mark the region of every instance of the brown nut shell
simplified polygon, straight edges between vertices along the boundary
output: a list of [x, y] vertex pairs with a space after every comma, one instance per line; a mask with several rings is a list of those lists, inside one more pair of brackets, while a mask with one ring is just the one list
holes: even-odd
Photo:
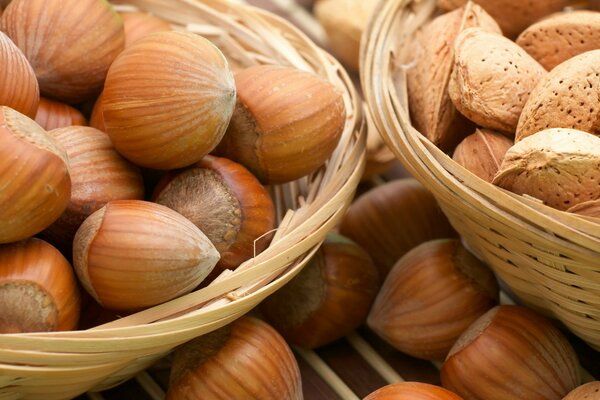
[[208, 155], [192, 166], [171, 176], [167, 176], [158, 186], [153, 200], [176, 211], [191, 221], [209, 238], [221, 255], [220, 259], [212, 275], [218, 274], [225, 269], [234, 269], [242, 263], [263, 251], [269, 243], [269, 237], [264, 236], [275, 228], [275, 207], [269, 194], [259, 181], [243, 166], [228, 159]]
[[204, 234], [183, 216], [164, 206], [139, 200], [114, 200], [90, 215], [79, 228], [73, 242], [73, 257], [75, 270], [83, 286], [92, 297], [105, 308], [117, 310], [132, 311], [159, 304], [190, 292], [209, 274], [219, 258], [219, 254]]
[[320, 347], [343, 337], [357, 328], [365, 321], [371, 305], [376, 295], [380, 285], [378, 272], [370, 256], [357, 244], [338, 234], [329, 234], [319, 250], [301, 272], [282, 288], [261, 303], [261, 310], [266, 319], [276, 328], [289, 343], [308, 349]]
[[411, 116], [414, 126], [430, 140], [444, 151], [452, 150], [468, 132], [472, 131], [472, 124], [461, 114], [457, 111], [448, 94], [448, 85], [453, 68], [454, 52], [454, 41], [461, 31], [470, 27], [478, 27], [491, 32], [501, 33], [500, 29], [493, 19], [480, 7], [469, 2], [466, 6], [435, 18], [418, 31], [408, 51], [409, 56], [405, 63], [410, 64], [415, 63], [407, 70], [407, 83]]
[[180, 347], [175, 353], [166, 400], [227, 399], [296, 400], [302, 400], [303, 396], [299, 368], [291, 350], [280, 335], [271, 327], [264, 322], [252, 317], [244, 316], [229, 325], [199, 337]]
[[157, 32], [171, 31], [172, 29], [170, 24], [166, 21], [156, 16], [141, 12], [126, 12], [120, 14], [123, 20], [125, 39], [125, 49], [141, 38], [149, 34]]
[[497, 306], [482, 316], [461, 336], [453, 347], [441, 370], [441, 378], [443, 386], [462, 396], [467, 400], [483, 400], [492, 399], [515, 400], [531, 399], [548, 400], [558, 400], [578, 385], [580, 381], [578, 360], [575, 352], [568, 341], [559, 330], [543, 317], [528, 309], [517, 306]]
[[600, 13], [589, 11], [579, 10], [559, 13], [544, 19], [530, 26], [518, 36], [516, 42], [545, 68], [549, 71], [566, 60], [582, 53], [600, 48]]
[[547, 71], [521, 48], [510, 40], [498, 34], [487, 32], [478, 28], [470, 28], [463, 31], [457, 38], [454, 45], [455, 58], [453, 71], [449, 82], [448, 93], [453, 103], [460, 112], [479, 126], [513, 134], [516, 130], [520, 115], [531, 92]]
[[[485, 9], [498, 23], [507, 37], [511, 38], [515, 38], [524, 30], [529, 26], [543, 17], [560, 11], [571, 3], [571, 0], [545, 0], [541, 1], [507, 0], [475, 0], [475, 2]], [[468, 0], [437, 0], [437, 5], [443, 10], [448, 11], [462, 6], [466, 4]]]
[[79, 227], [88, 216], [112, 200], [142, 199], [144, 195], [144, 183], [139, 169], [121, 157], [116, 151], [106, 134], [92, 127], [78, 126], [71, 126], [50, 131], [49, 135], [64, 148], [69, 158], [71, 182], [71, 198], [65, 211], [54, 223], [43, 232], [44, 237], [62, 249], [70, 250], [75, 233]]
[[554, 128], [542, 131], [528, 137], [517, 143], [507, 151], [499, 171], [493, 180], [494, 184], [521, 195], [526, 194], [541, 200], [546, 204], [560, 210], [566, 210], [580, 203], [600, 199], [600, 138], [585, 132], [569, 129]]
[[485, 129], [476, 129], [475, 133], [468, 136], [455, 148], [453, 155], [453, 160], [485, 181], [491, 182], [499, 169], [506, 152], [514, 143], [511, 139], [499, 133]]
[[23, 53], [4, 32], [0, 32], [0, 105], [8, 106], [32, 118], [34, 117], [40, 100], [39, 87], [34, 71]]
[[600, 199], [596, 199], [598, 200], [594, 200], [582, 202], [568, 209], [567, 208], [567, 212], [590, 217], [600, 218]]
[[124, 157], [143, 167], [158, 169], [174, 169], [191, 165], [213, 150], [222, 138], [234, 108], [236, 91], [233, 76], [223, 55], [218, 48], [206, 39], [195, 34], [183, 32], [158, 32], [141, 38], [121, 53], [109, 69], [102, 97], [104, 124], [114, 146]]
[[419, 382], [403, 382], [385, 386], [370, 394], [362, 400], [448, 400], [463, 400], [461, 397], [441, 387]]
[[70, 126], [83, 126], [87, 125], [87, 121], [80, 111], [66, 104], [41, 97], [40, 100], [36, 115], [35, 116], [35, 121], [47, 131]]
[[415, 179], [407, 178], [395, 180], [379, 186], [362, 195], [350, 206], [339, 227], [340, 233], [354, 241], [366, 250], [373, 259], [383, 280], [397, 260], [413, 248], [422, 243], [434, 239], [458, 237], [456, 233], [443, 213], [433, 195]]
[[0, 106], [0, 162], [4, 163], [0, 169], [0, 239], [0, 243], [14, 242], [32, 236], [46, 228], [60, 216], [67, 206], [70, 198], [71, 184], [67, 156], [63, 149], [34, 121], [8, 107]]
[[371, 329], [397, 349], [414, 357], [433, 360], [443, 360], [460, 335], [478, 318], [498, 303], [499, 293], [499, 286], [491, 270], [463, 247], [457, 239], [442, 239], [424, 243], [414, 248], [397, 262], [387, 277], [369, 313], [368, 324]]
[[0, 333], [14, 333], [73, 330], [77, 325], [80, 309], [80, 296], [75, 275], [71, 266], [58, 250], [42, 240], [33, 238], [23, 241], [0, 246], [0, 304]]
[[600, 50], [593, 50], [571, 58], [557, 66], [542, 78], [532, 92], [520, 116], [515, 138], [517, 142], [528, 136], [549, 128], [570, 128], [600, 135], [600, 100], [597, 91], [600, 86], [600, 72], [597, 67], [600, 62]]
[[106, 127], [104, 123], [103, 111], [104, 111], [102, 102], [103, 98], [103, 91], [97, 98], [92, 109], [91, 116], [90, 115], [89, 125], [101, 131], [106, 133]]
[[100, 91], [110, 65], [124, 47], [124, 34], [122, 20], [107, 1], [101, 0], [13, 0], [3, 12], [0, 27], [23, 52], [31, 64], [38, 80], [41, 93], [45, 96], [58, 99], [68, 103], [80, 102], [94, 96]]
[[335, 149], [345, 126], [346, 114], [342, 93], [328, 81], [319, 76], [292, 67], [272, 65], [259, 65], [242, 70], [236, 74], [237, 102], [229, 127], [217, 149], [219, 155], [233, 160], [245, 166], [263, 183], [280, 183], [292, 181], [313, 172], [323, 165]]

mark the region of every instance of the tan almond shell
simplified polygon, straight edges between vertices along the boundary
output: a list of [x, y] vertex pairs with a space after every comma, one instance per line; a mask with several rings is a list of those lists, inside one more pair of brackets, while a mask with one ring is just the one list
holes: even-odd
[[593, 50], [574, 57], [560, 64], [542, 78], [531, 94], [520, 117], [516, 132], [515, 141], [519, 141], [528, 136], [545, 129], [552, 128], [571, 128], [595, 134], [600, 134], [600, 99], [597, 92], [600, 87], [600, 50]]
[[491, 182], [498, 171], [505, 154], [508, 149], [514, 144], [512, 140], [504, 135], [491, 130], [483, 129], [477, 129], [474, 133], [466, 137], [456, 148], [453, 154], [453, 160], [485, 181]]
[[566, 210], [580, 203], [600, 199], [600, 138], [585, 132], [572, 129], [555, 128], [542, 131], [528, 137], [517, 143], [508, 150], [502, 163], [500, 170], [493, 180], [494, 184], [521, 195], [525, 194], [543, 201], [547, 205], [562, 210]]
[[407, 82], [411, 114], [414, 126], [435, 144], [444, 150], [452, 149], [474, 127], [456, 110], [449, 97], [447, 89], [453, 65], [453, 44], [455, 39], [461, 31], [469, 27], [480, 27], [487, 30], [500, 33], [500, 29], [490, 16], [477, 5], [470, 3], [465, 7], [440, 16], [433, 20], [417, 33], [409, 51], [414, 63], [407, 73]]
[[598, 200], [593, 200], [580, 203], [568, 209], [567, 212], [585, 216], [590, 217], [600, 218], [600, 199], [596, 199]]
[[[532, 1], [518, 0], [475, 0], [475, 2], [485, 9], [498, 23], [507, 37], [514, 38], [520, 33], [533, 23], [545, 16], [560, 11], [565, 7], [569, 5], [570, 0], [536, 0]], [[462, 6], [467, 3], [467, 0], [437, 0], [438, 7], [446, 11], [452, 10]]]
[[516, 43], [524, 49], [545, 68], [549, 70], [572, 57], [588, 51], [600, 48], [600, 13], [598, 12], [580, 10], [571, 12], [558, 13], [532, 25], [518, 36]]
[[516, 130], [520, 115], [531, 92], [541, 78], [546, 74], [546, 70], [520, 47], [510, 40], [498, 34], [487, 32], [478, 28], [470, 28], [463, 31], [456, 39], [454, 48], [455, 54], [454, 66], [448, 88], [450, 98], [459, 112], [480, 126], [512, 134]]

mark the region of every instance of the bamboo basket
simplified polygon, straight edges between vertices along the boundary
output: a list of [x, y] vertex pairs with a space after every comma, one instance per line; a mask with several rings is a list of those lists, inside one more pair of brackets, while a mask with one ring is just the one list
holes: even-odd
[[428, 140], [411, 125], [407, 101], [406, 70], [411, 66], [399, 64], [396, 57], [415, 31], [430, 19], [436, 11], [435, 0], [388, 0], [380, 2], [363, 37], [361, 53], [361, 82], [375, 125], [396, 156], [415, 178], [432, 191], [454, 227], [463, 237], [471, 249], [487, 262], [523, 303], [558, 319], [572, 331], [596, 349], [600, 349], [600, 222], [550, 208], [533, 199], [515, 195], [482, 180], [457, 164]]
[[194, 32], [205, 36], [218, 46], [234, 65], [241, 66], [269, 63], [291, 65], [323, 76], [343, 91], [347, 114], [346, 124], [338, 146], [324, 167], [310, 176], [291, 183], [270, 188], [277, 209], [278, 227], [268, 248], [233, 271], [226, 271], [208, 286], [172, 301], [88, 330], [63, 332], [0, 335], [0, 400], [27, 399], [63, 399], [72, 398], [89, 390], [98, 391], [115, 386], [142, 371], [182, 343], [219, 328], [243, 315], [297, 274], [314, 253], [326, 235], [336, 224], [352, 200], [364, 168], [365, 160], [366, 125], [362, 117], [362, 105], [358, 100], [350, 79], [334, 59], [311, 42], [305, 35], [285, 21], [259, 9], [222, 0], [128, 0], [114, 2], [116, 7], [124, 11], [133, 7], [164, 18], [176, 29]]

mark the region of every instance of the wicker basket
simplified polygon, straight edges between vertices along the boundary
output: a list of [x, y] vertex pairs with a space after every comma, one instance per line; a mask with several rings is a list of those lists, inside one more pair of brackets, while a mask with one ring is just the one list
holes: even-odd
[[483, 181], [460, 166], [431, 143], [411, 125], [408, 108], [405, 72], [411, 65], [401, 65], [396, 60], [397, 53], [417, 29], [430, 19], [436, 11], [435, 0], [389, 0], [380, 2], [362, 42], [361, 64], [361, 81], [375, 124], [389, 146], [406, 168], [420, 181], [433, 192], [454, 227], [465, 239], [470, 247], [490, 265], [500, 277], [524, 303], [557, 318], [576, 334], [595, 348], [600, 350], [600, 224], [592, 220], [552, 209], [532, 199], [515, 195]]
[[64, 399], [74, 397], [89, 390], [101, 390], [118, 384], [144, 369], [182, 343], [218, 328], [243, 315], [297, 274], [340, 218], [351, 201], [364, 168], [365, 158], [366, 124], [362, 118], [362, 108], [349, 78], [337, 62], [284, 20], [257, 9], [220, 0], [126, 0], [115, 4], [120, 7], [125, 4], [157, 15], [169, 21], [177, 29], [195, 32], [208, 38], [216, 44], [234, 64], [245, 66], [261, 63], [283, 64], [314, 72], [326, 78], [343, 91], [347, 113], [347, 120], [339, 145], [324, 167], [310, 176], [292, 183], [271, 187], [279, 223], [271, 244], [267, 249], [232, 272], [226, 271], [210, 285], [178, 299], [89, 330], [53, 333], [8, 334], [0, 335], [0, 399]]

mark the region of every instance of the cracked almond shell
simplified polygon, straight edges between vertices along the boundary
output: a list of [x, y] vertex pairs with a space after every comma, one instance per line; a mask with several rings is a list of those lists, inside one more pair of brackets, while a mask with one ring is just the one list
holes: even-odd
[[528, 137], [517, 143], [507, 151], [499, 172], [493, 179], [494, 184], [521, 195], [525, 194], [541, 200], [546, 204], [560, 210], [566, 210], [580, 203], [600, 199], [600, 138], [582, 131], [556, 128], [542, 131]]

